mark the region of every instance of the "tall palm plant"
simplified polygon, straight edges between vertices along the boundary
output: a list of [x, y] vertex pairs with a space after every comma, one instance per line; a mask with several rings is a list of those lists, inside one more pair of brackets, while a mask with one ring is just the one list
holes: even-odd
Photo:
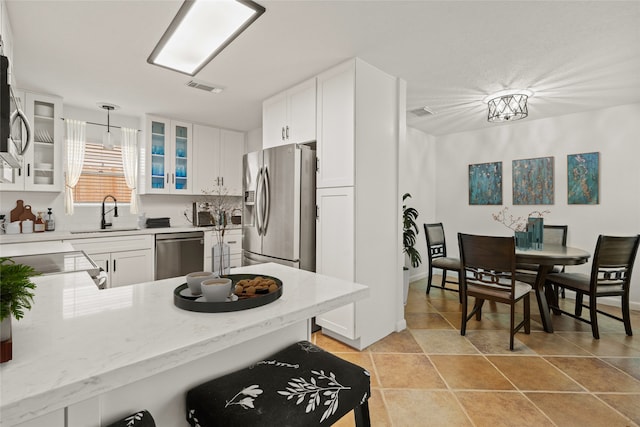
[[417, 235], [419, 231], [415, 221], [418, 217], [418, 212], [414, 207], [409, 207], [404, 203], [406, 199], [412, 196], [408, 193], [403, 194], [403, 252], [409, 256], [411, 266], [415, 268], [421, 264], [421, 257], [419, 251], [414, 246], [416, 242]]

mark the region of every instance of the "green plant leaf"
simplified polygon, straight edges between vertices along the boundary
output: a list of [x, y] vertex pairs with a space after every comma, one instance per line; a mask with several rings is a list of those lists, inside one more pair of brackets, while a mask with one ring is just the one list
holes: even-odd
[[12, 315], [18, 320], [24, 316], [24, 310], [31, 310], [34, 295], [32, 291], [37, 287], [30, 279], [33, 276], [40, 275], [32, 267], [20, 264], [16, 264], [13, 260], [7, 257], [0, 257], [0, 320]]

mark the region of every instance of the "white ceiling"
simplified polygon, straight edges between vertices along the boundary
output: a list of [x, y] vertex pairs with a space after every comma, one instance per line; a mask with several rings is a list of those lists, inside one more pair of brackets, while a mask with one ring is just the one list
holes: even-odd
[[194, 78], [225, 87], [224, 93], [216, 95], [186, 87], [189, 76], [147, 64], [146, 60], [182, 3], [178, 0], [132, 1], [41, 1], [5, 0], [14, 38], [14, 70], [20, 87], [63, 96], [66, 105], [97, 109], [96, 102], [109, 102], [121, 106], [120, 115], [152, 114], [245, 131], [261, 127], [261, 101], [354, 55], [407, 82], [407, 111], [427, 105], [438, 114], [421, 118], [407, 113], [408, 125], [436, 135], [495, 126], [486, 122], [486, 105], [482, 103], [483, 96], [504, 89], [528, 88], [536, 92], [529, 102], [529, 120], [632, 103], [640, 103], [640, 1], [602, 1], [271, 1], [257, 0], [267, 11]]

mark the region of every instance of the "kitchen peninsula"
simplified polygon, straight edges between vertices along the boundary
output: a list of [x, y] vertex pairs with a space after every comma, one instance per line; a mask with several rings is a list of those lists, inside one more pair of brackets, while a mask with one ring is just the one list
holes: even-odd
[[283, 296], [272, 303], [248, 310], [225, 313], [199, 313], [178, 309], [173, 302], [173, 290], [185, 280], [181, 277], [103, 290], [99, 290], [85, 272], [35, 277], [37, 287], [33, 309], [21, 320], [13, 322], [13, 360], [0, 365], [0, 426], [35, 426], [68, 427], [102, 425], [140, 409], [149, 409], [160, 427], [185, 425], [184, 398], [187, 389], [206, 380], [248, 365], [276, 350], [298, 340], [308, 339], [310, 332], [309, 319], [321, 313], [367, 297], [369, 288], [359, 284], [274, 264], [262, 264], [234, 269], [231, 273], [249, 273], [271, 275], [283, 281]]

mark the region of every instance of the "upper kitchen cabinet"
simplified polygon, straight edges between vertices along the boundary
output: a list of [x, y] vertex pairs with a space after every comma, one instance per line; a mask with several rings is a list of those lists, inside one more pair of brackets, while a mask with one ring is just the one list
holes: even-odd
[[145, 148], [145, 160], [141, 164], [141, 173], [144, 177], [146, 193], [183, 194], [191, 194], [193, 187], [193, 145], [192, 124], [156, 117], [148, 116], [146, 122], [146, 132], [147, 138]]
[[[355, 105], [356, 79], [355, 63], [350, 61], [318, 75], [317, 107], [318, 111], [317, 122], [317, 160], [318, 158], [317, 188], [323, 188], [347, 186], [353, 186], [355, 181], [354, 165], [355, 151], [355, 121], [356, 109]], [[373, 121], [373, 117], [367, 120]]]
[[26, 129], [22, 126], [17, 125], [12, 131], [13, 138], [26, 140], [27, 136], [31, 139], [27, 149], [22, 158], [22, 168], [5, 171], [4, 182], [0, 186], [0, 190], [58, 192], [62, 191], [63, 187], [63, 124], [61, 119], [63, 106], [62, 98], [28, 92], [17, 91], [16, 94], [31, 126], [31, 134], [27, 135]]
[[268, 99], [263, 102], [263, 148], [266, 148], [293, 143], [304, 143], [316, 140], [316, 77]]
[[235, 131], [206, 126], [194, 125], [195, 167], [196, 178], [194, 194], [200, 194], [204, 191], [210, 192], [215, 187], [220, 186], [226, 188], [226, 194], [230, 196], [242, 196], [242, 159], [244, 152], [244, 133]]

